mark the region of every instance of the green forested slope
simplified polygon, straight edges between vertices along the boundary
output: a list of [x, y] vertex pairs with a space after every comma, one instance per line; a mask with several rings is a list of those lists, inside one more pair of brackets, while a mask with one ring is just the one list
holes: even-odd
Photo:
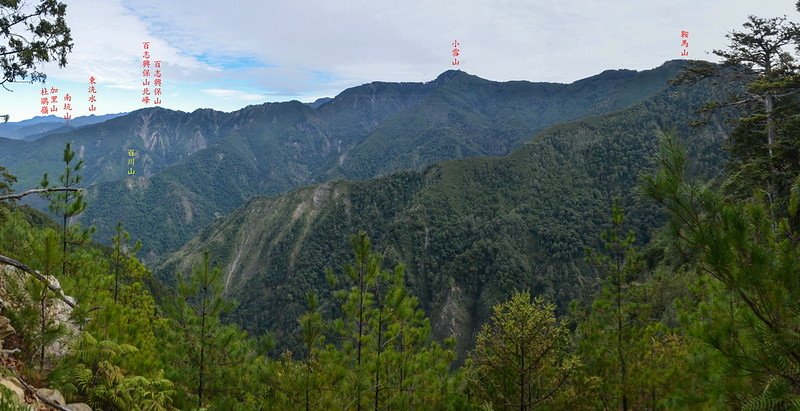
[[608, 70], [598, 75], [569, 84], [537, 83], [518, 81], [499, 83], [488, 81], [456, 70], [444, 73], [432, 83], [441, 83], [424, 101], [410, 109], [401, 112], [381, 124], [359, 145], [347, 153], [340, 166], [332, 169], [333, 175], [351, 178], [367, 178], [401, 169], [420, 168], [443, 160], [466, 157], [504, 155], [547, 126], [593, 114], [604, 114], [625, 107], [650, 96], [664, 88], [668, 80], [676, 75], [683, 63], [674, 60], [656, 69], [643, 72], [628, 70]]
[[546, 126], [595, 113], [605, 113], [643, 99], [664, 88], [685, 62], [669, 62], [660, 67], [646, 72], [610, 71], [569, 85], [520, 82], [499, 83], [481, 79], [459, 71], [448, 71], [429, 83], [372, 83], [346, 90], [332, 100], [314, 109], [298, 102], [278, 103], [252, 106], [226, 116], [227, 132], [220, 128], [218, 142], [172, 164], [145, 180], [103, 183], [93, 188], [93, 206], [81, 220], [100, 227], [100, 238], [110, 236], [110, 228], [121, 218], [135, 238], [143, 239], [147, 258], [151, 261], [177, 248], [217, 216], [224, 215], [256, 194], [278, 194], [306, 184], [341, 178], [367, 178], [397, 170], [420, 168], [438, 161], [456, 158], [505, 154]]
[[21, 186], [29, 187], [38, 183], [44, 171], [54, 176], [61, 172], [60, 161], [65, 141], [71, 141], [79, 154], [85, 161], [84, 183], [89, 184], [107, 181], [116, 181], [127, 178], [127, 149], [132, 148], [137, 151], [136, 171], [141, 175], [153, 175], [168, 165], [185, 158], [218, 141], [234, 124], [229, 121], [229, 114], [208, 110], [198, 110], [192, 113], [185, 113], [159, 108], [139, 110], [98, 124], [93, 124], [66, 132], [50, 134], [35, 141], [22, 141], [0, 140], [0, 164], [15, 170]]
[[640, 173], [650, 168], [657, 145], [657, 130], [673, 128], [692, 138], [684, 141], [697, 160], [692, 166], [695, 174], [718, 176], [724, 160], [720, 150], [725, 128], [717, 119], [696, 130], [686, 125], [696, 117], [695, 111], [716, 92], [708, 82], [688, 87], [676, 86], [652, 98], [610, 115], [595, 117], [549, 128], [505, 158], [473, 158], [441, 163], [420, 171], [404, 172], [362, 182], [333, 182], [297, 190], [276, 198], [258, 198], [206, 229], [163, 263], [159, 270], [163, 279], [187, 270], [207, 248], [225, 270], [227, 294], [241, 303], [231, 317], [252, 332], [275, 331], [281, 343], [290, 343], [297, 317], [304, 309], [303, 297], [309, 289], [326, 290], [324, 267], [341, 265], [348, 258], [348, 235], [360, 229], [366, 230], [389, 261], [405, 261], [410, 285], [431, 317], [437, 336], [457, 335], [459, 341], [468, 341], [496, 302], [504, 300], [514, 288], [529, 288], [536, 294], [546, 294], [561, 304], [581, 295], [586, 278], [581, 276], [585, 246], [594, 246], [607, 219], [612, 197], [620, 197], [639, 238], [646, 241], [650, 230], [661, 222], [655, 208], [639, 199], [633, 192]]

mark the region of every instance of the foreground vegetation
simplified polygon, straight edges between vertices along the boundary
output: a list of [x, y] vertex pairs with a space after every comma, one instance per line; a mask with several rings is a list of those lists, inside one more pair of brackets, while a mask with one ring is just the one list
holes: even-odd
[[307, 312], [297, 319], [302, 349], [272, 356], [269, 338], [252, 338], [233, 325], [224, 325], [219, 317], [232, 307], [222, 296], [223, 273], [206, 258], [189, 275], [181, 276], [174, 292], [160, 291], [160, 303], [152, 295], [157, 288], [146, 268], [134, 257], [136, 249], [120, 226], [110, 249], [92, 244], [86, 231], [68, 224], [66, 248], [62, 240], [63, 228], [28, 209], [4, 205], [0, 219], [0, 242], [3, 254], [28, 263], [45, 275], [58, 274], [62, 288], [79, 301], [67, 320], [57, 318], [49, 307], [59, 298], [36, 277], [16, 272], [17, 280], [4, 282], [4, 299], [15, 305], [3, 309], [18, 331], [7, 347], [18, 348], [24, 377], [32, 381], [45, 381], [75, 401], [84, 401], [99, 409], [420, 409], [479, 409], [716, 408], [721, 407], [784, 408], [797, 404], [797, 363], [798, 279], [797, 210], [800, 203], [800, 180], [791, 184], [781, 213], [759, 196], [737, 201], [702, 184], [682, 180], [686, 154], [670, 137], [663, 137], [659, 171], [643, 179], [642, 192], [667, 208], [670, 223], [645, 250], [638, 249], [632, 233], [626, 232], [623, 210], [615, 204], [601, 248], [587, 253], [598, 283], [591, 303], [575, 302], [568, 314], [558, 317], [553, 304], [519, 289], [508, 300], [495, 306], [490, 320], [481, 329], [464, 365], [456, 366], [452, 340], [437, 342], [430, 337], [430, 324], [405, 285], [403, 264], [388, 269], [364, 232], [352, 237], [353, 263], [326, 273], [340, 307], [332, 319], [321, 315], [318, 295], [307, 295]]

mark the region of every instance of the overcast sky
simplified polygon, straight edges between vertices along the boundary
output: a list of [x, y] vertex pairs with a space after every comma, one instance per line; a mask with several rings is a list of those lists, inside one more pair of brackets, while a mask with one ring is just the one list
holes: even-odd
[[[153, 0], [63, 0], [67, 5], [67, 23], [71, 27], [75, 45], [65, 69], [47, 66], [47, 88], [59, 88], [59, 113], [63, 115], [63, 97], [68, 92], [72, 97], [72, 117], [88, 114], [88, 78], [96, 77], [96, 114], [123, 112], [153, 105], [142, 103], [142, 72], [143, 42], [150, 41], [151, 60], [162, 60], [162, 107], [188, 111], [208, 107], [228, 112], [251, 104], [297, 99], [304, 102], [338, 94], [342, 89], [373, 81], [429, 81], [447, 69], [457, 68], [490, 80], [524, 80], [568, 83], [612, 68], [649, 69], [681, 57], [681, 30], [689, 31], [688, 58], [716, 61], [709, 51], [726, 46], [725, 33], [740, 28], [749, 13], [765, 17], [785, 15], [800, 21], [793, 0], [573, 0], [397, 1]], [[40, 85], [13, 84], [13, 92], [0, 91], [0, 112], [12, 114], [11, 122], [41, 115]], [[452, 66], [452, 41], [460, 42], [459, 66]]]

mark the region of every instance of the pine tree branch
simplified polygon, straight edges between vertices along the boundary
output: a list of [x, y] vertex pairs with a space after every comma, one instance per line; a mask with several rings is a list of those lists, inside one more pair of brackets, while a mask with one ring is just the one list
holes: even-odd
[[43, 275], [37, 271], [18, 261], [2, 255], [0, 255], [0, 264], [10, 265], [34, 276], [45, 284], [47, 288], [56, 293], [57, 297], [63, 301], [72, 308], [76, 308], [76, 304], [64, 295], [63, 291], [61, 288], [54, 285]]
[[40, 193], [59, 192], [76, 192], [84, 190], [80, 188], [51, 187], [53, 188], [46, 188], [34, 189], [28, 190], [24, 192], [6, 195], [0, 196], [0, 201], [14, 199], [19, 199], [25, 196], [32, 194]]

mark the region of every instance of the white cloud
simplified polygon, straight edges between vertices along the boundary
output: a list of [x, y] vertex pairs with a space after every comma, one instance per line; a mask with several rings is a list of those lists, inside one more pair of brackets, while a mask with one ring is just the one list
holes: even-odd
[[[470, 0], [408, 0], [401, 2], [376, 2], [368, 0], [310, 1], [246, 0], [223, 2], [212, 0], [61, 0], [68, 3], [67, 19], [76, 43], [66, 68], [44, 67], [54, 84], [85, 84], [91, 74], [109, 91], [120, 91], [104, 99], [104, 107], [116, 111], [137, 109], [137, 91], [141, 86], [141, 41], [151, 41], [151, 53], [164, 62], [165, 92], [180, 92], [171, 102], [173, 108], [190, 109], [192, 105], [228, 109], [238, 108], [233, 102], [298, 98], [304, 100], [311, 96], [333, 96], [345, 88], [372, 81], [428, 81], [450, 68], [452, 39], [461, 41], [460, 69], [488, 79], [571, 82], [611, 68], [648, 69], [680, 56], [680, 30], [690, 30], [690, 58], [715, 59], [706, 52], [726, 46], [725, 32], [740, 28], [749, 13], [767, 17], [786, 14], [798, 21], [793, 1], [709, 0], [619, 0], [607, 3], [588, 0]], [[37, 96], [33, 89], [20, 102], [0, 92], [0, 104], [16, 114], [35, 110]]]
[[267, 96], [266, 95], [256, 94], [249, 93], [237, 90], [223, 89], [204, 89], [203, 92], [216, 98], [227, 100], [248, 101], [256, 101], [265, 100]]
[[712, 58], [704, 52], [724, 46], [724, 32], [741, 26], [748, 14], [774, 15], [795, 13], [792, 2], [754, 2], [747, 0], [664, 0], [599, 2], [590, 0], [499, 0], [455, 1], [408, 0], [401, 2], [377, 2], [366, 0], [346, 0], [331, 2], [240, 1], [234, 7], [230, 2], [194, 1], [130, 0], [131, 8], [161, 29], [169, 43], [194, 52], [253, 55], [281, 72], [254, 77], [262, 87], [287, 93], [308, 93], [321, 84], [314, 79], [287, 81], [305, 76], [307, 72], [328, 72], [333, 78], [326, 83], [349, 86], [375, 80], [402, 81], [425, 81], [450, 68], [450, 43], [455, 37], [462, 42], [462, 69], [487, 78], [499, 80], [522, 79], [570, 82], [609, 68], [651, 69], [669, 59], [679, 58], [680, 30], [690, 28], [693, 32], [690, 58]]
[[110, 87], [136, 89], [141, 81], [141, 66], [144, 41], [149, 41], [153, 60], [158, 59], [163, 60], [165, 73], [170, 73], [171, 78], [193, 79], [211, 69], [192, 58], [187, 56], [178, 48], [173, 47], [160, 38], [156, 37], [148, 25], [128, 9], [123, 6], [120, 0], [105, 0], [100, 2], [89, 0], [67, 1], [67, 23], [71, 30], [75, 46], [68, 57], [68, 65], [63, 69], [57, 69], [53, 66], [47, 67], [51, 76], [70, 81], [87, 81], [90, 75], [94, 75], [98, 82]]

